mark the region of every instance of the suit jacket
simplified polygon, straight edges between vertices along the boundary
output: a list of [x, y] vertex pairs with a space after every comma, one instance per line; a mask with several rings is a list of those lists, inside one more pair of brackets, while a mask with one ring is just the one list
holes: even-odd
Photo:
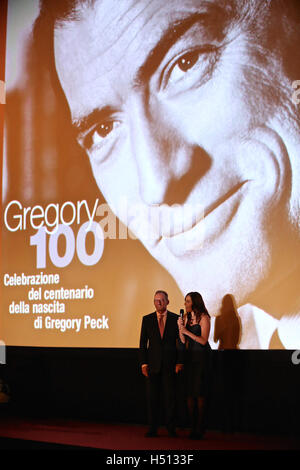
[[167, 315], [163, 338], [161, 338], [157, 319], [156, 311], [143, 317], [140, 338], [140, 364], [148, 364], [150, 373], [157, 373], [161, 370], [165, 371], [170, 370], [175, 371], [175, 365], [183, 362], [184, 347], [179, 339], [179, 334], [177, 322], [178, 318], [177, 314], [167, 311]]

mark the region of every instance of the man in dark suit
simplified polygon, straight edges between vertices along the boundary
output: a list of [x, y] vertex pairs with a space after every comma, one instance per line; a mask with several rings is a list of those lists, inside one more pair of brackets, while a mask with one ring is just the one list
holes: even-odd
[[155, 294], [154, 298], [155, 312], [149, 314], [143, 317], [140, 338], [140, 362], [143, 375], [147, 378], [149, 429], [146, 435], [148, 437], [153, 437], [157, 435], [157, 430], [159, 422], [160, 399], [160, 395], [163, 395], [164, 408], [167, 428], [170, 436], [176, 436], [175, 426], [176, 384], [176, 374], [183, 368], [183, 349], [179, 340], [178, 325], [177, 326], [178, 315], [166, 310], [169, 303], [168, 294], [164, 291], [158, 290]]

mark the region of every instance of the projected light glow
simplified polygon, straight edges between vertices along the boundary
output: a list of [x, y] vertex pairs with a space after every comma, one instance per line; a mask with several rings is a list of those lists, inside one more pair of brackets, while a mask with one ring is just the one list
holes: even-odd
[[[16, 276], [37, 276], [40, 270], [59, 279], [58, 289], [93, 291], [93, 297], [63, 299], [61, 310], [55, 309], [43, 286], [33, 294], [26, 285], [15, 285], [14, 291], [5, 282], [2, 291], [2, 321], [5, 344], [44, 346], [115, 347], [137, 347], [142, 315], [153, 310], [153, 294], [158, 289], [169, 291], [170, 310], [180, 313], [186, 292], [200, 291], [212, 318], [222, 318], [223, 299], [230, 294], [240, 325], [238, 345], [242, 349], [299, 348], [300, 318], [299, 278], [300, 272], [299, 208], [300, 204], [299, 151], [300, 146], [299, 63], [294, 57], [300, 37], [300, 6], [298, 1], [194, 0], [112, 0], [42, 1], [39, 15], [36, 1], [30, 22], [27, 17], [13, 34], [20, 8], [14, 0], [8, 0], [7, 57], [26, 56], [7, 94], [5, 132], [6, 172], [3, 176], [3, 220], [2, 224], [3, 278], [6, 282]], [[210, 341], [213, 348], [225, 343], [220, 337], [233, 327], [229, 316], [217, 333], [213, 320]], [[26, 33], [26, 41], [16, 41]], [[91, 319], [88, 327], [84, 327], [87, 318]]]

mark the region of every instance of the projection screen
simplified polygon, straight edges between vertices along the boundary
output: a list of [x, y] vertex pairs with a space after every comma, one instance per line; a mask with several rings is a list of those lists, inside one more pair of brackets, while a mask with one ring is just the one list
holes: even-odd
[[142, 316], [154, 310], [153, 299], [156, 290], [161, 289], [169, 293], [169, 310], [178, 313], [188, 292], [197, 291], [201, 293], [211, 317], [210, 345], [215, 349], [300, 349], [300, 216], [300, 3], [296, 0], [223, 0], [44, 0], [8, 0], [6, 32], [2, 30], [2, 42], [6, 38], [5, 75], [1, 82], [1, 106], [4, 111], [2, 166], [2, 220], [1, 239], [2, 277], [0, 338], [5, 344], [22, 346], [138, 348]]

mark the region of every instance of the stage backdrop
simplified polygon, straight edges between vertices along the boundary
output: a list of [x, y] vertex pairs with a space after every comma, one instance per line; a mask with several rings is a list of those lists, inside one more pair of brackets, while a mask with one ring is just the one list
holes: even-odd
[[[293, 170], [274, 181], [275, 168], [285, 168], [299, 142], [289, 140], [289, 125], [280, 133], [276, 122], [277, 95], [268, 94], [266, 103], [271, 117], [264, 130], [262, 125], [250, 126], [249, 109], [256, 106], [254, 93], [264, 93], [254, 77], [246, 91], [241, 82], [235, 93], [247, 98], [249, 105], [244, 116], [233, 100], [235, 66], [245, 81], [257, 67], [257, 54], [247, 47], [247, 33], [237, 45], [233, 36], [222, 46], [223, 36], [215, 31], [223, 25], [219, 10], [203, 11], [196, 19], [198, 2], [189, 2], [180, 10], [179, 3], [165, 0], [150, 2], [142, 23], [138, 22], [144, 11], [137, 2], [127, 25], [124, 2], [104, 2], [101, 13], [90, 14], [84, 8], [73, 26], [57, 28], [54, 43], [51, 31], [51, 15], [60, 2], [52, 1], [51, 13], [41, 12], [38, 0], [8, 0], [6, 29], [1, 30], [3, 44], [6, 39], [5, 57], [1, 56], [5, 92], [1, 88], [5, 112], [2, 159], [1, 294], [1, 340], [12, 346], [138, 348], [142, 316], [154, 310], [152, 297], [158, 288], [169, 293], [169, 309], [177, 313], [184, 307], [184, 295], [190, 291], [200, 291], [212, 317], [210, 341], [213, 348], [267, 349], [272, 348], [299, 348], [298, 299], [299, 241], [295, 227], [288, 231], [290, 220], [281, 217], [289, 203]], [[125, 53], [129, 69], [146, 62], [140, 48], [134, 46], [134, 36], [140, 33], [145, 26], [144, 49], [153, 71], [139, 68], [139, 83], [149, 82], [142, 101], [147, 109], [139, 114], [137, 100], [127, 97], [124, 84], [130, 73], [122, 59]], [[117, 28], [121, 24], [126, 50], [105, 55], [91, 29], [92, 22], [102, 22], [102, 35], [112, 45], [118, 37]], [[85, 124], [99, 112], [92, 77], [98, 73], [103, 80], [100, 93], [107, 116], [98, 124]], [[210, 101], [220, 119], [211, 118], [209, 108], [200, 116], [196, 102], [211, 93], [209, 83], [215, 79], [215, 99]], [[87, 96], [77, 94], [76, 87], [81, 87], [83, 70], [102, 54], [103, 64], [99, 61], [82, 88]], [[294, 327], [290, 343], [278, 325], [285, 316]], [[161, 13], [163, 26], [146, 29], [154, 10]], [[229, 154], [239, 154], [247, 163], [239, 167], [227, 165]], [[203, 128], [207, 141], [202, 146], [195, 136], [195, 122]], [[232, 132], [224, 127], [224, 108], [231, 108]], [[188, 114], [191, 129], [183, 121], [181, 130], [175, 116], [180, 107], [180, 115]], [[282, 16], [279, 7], [267, 17], [274, 27]], [[144, 131], [149, 139], [156, 132], [149, 149], [140, 140]], [[154, 170], [147, 161], [149, 151], [156, 158], [161, 151]], [[256, 169], [259, 175], [257, 185], [248, 190], [247, 182], [254, 180]], [[119, 82], [112, 83], [111, 71], [117, 65]], [[267, 55], [259, 58], [259, 67], [270, 66]], [[278, 215], [278, 220], [271, 220], [265, 206]], [[221, 134], [231, 141], [227, 148], [222, 145]], [[172, 20], [176, 27], [177, 37], [170, 36]], [[250, 195], [259, 193], [261, 186], [268, 189], [258, 198]], [[72, 118], [81, 133], [77, 141]], [[6, 15], [5, 2], [1, 3], [1, 18]], [[148, 57], [154, 57], [161, 62], [151, 65]], [[244, 120], [245, 128], [238, 129], [236, 123]], [[167, 13], [174, 3], [178, 13]], [[130, 105], [132, 117], [123, 118]], [[138, 125], [130, 127], [135, 112]], [[116, 96], [124, 106], [115, 107]], [[227, 55], [231, 65], [226, 71]], [[180, 137], [172, 132], [173, 127], [180, 133]], [[298, 90], [289, 88], [290, 96]], [[295, 256], [286, 251], [289, 245]], [[222, 158], [225, 164], [214, 163]], [[216, 172], [209, 181], [210, 171]], [[257, 108], [256, 115], [265, 112]], [[206, 20], [210, 22], [205, 33]]]

